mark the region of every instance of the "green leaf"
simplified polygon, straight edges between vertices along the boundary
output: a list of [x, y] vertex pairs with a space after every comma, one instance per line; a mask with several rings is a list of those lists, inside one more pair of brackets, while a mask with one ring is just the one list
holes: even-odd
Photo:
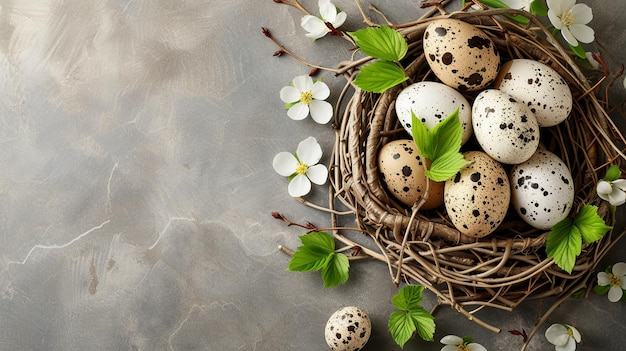
[[461, 146], [463, 129], [458, 115], [459, 109], [458, 107], [457, 109], [443, 120], [435, 125], [432, 130], [433, 140], [435, 147], [435, 153], [433, 156], [433, 161], [441, 156], [450, 152], [458, 152]]
[[499, 0], [480, 0], [481, 3], [490, 7], [497, 8], [509, 8], [509, 6], [503, 2]]
[[290, 271], [299, 271], [303, 272], [314, 271], [321, 269], [326, 266], [330, 255], [334, 252], [335, 246], [333, 238], [325, 232], [312, 232], [311, 233], [300, 236], [300, 238], [303, 244], [294, 254], [289, 264], [288, 269]]
[[607, 225], [603, 219], [597, 214], [598, 207], [591, 205], [584, 205], [574, 219], [574, 224], [579, 230], [585, 243], [591, 243], [596, 241], [603, 237], [604, 234], [613, 228]]
[[420, 119], [411, 111], [412, 117], [412, 131], [413, 139], [418, 149], [419, 154], [423, 157], [431, 160], [435, 157], [436, 151], [436, 145], [432, 141], [431, 132], [427, 125]]
[[598, 285], [594, 286], [593, 290], [598, 294], [601, 295], [607, 295], [611, 286], [610, 284], [608, 285], [602, 286]]
[[576, 261], [576, 257], [580, 254], [582, 247], [582, 235], [580, 231], [568, 217], [553, 226], [551, 231], [548, 235], [546, 241], [546, 249], [548, 257], [553, 259], [558, 266], [565, 271], [571, 274]]
[[418, 334], [423, 340], [428, 341], [434, 341], [433, 335], [434, 336], [436, 326], [434, 321], [434, 317], [428, 312], [421, 307], [410, 311], [409, 314], [416, 328]]
[[322, 277], [324, 284], [324, 288], [334, 287], [347, 281], [349, 276], [349, 261], [346, 255], [338, 253], [334, 253], [329, 256], [327, 264], [322, 268]]
[[611, 165], [607, 170], [606, 174], [605, 175], [604, 180], [609, 181], [613, 181], [619, 179], [621, 176], [621, 171], [618, 165]]
[[388, 61], [399, 61], [406, 55], [408, 48], [406, 40], [395, 30], [388, 26], [382, 26], [378, 27], [369, 27], [353, 32], [348, 33], [351, 35], [362, 52], [372, 57]]
[[395, 311], [391, 313], [388, 324], [388, 328], [390, 331], [395, 342], [402, 348], [407, 341], [412, 337], [416, 329], [413, 318], [405, 311]]
[[392, 62], [386, 61], [375, 61], [373, 63], [363, 66], [354, 81], [354, 84], [363, 90], [369, 92], [380, 93], [407, 80], [408, 78], [402, 68]]
[[463, 167], [467, 164], [467, 162], [462, 154], [458, 152], [448, 152], [450, 153], [441, 156], [436, 159], [431, 164], [430, 169], [425, 170], [425, 175], [432, 180], [437, 182], [441, 182], [445, 181], [449, 179], [457, 173]]
[[548, 12], [547, 8], [544, 4], [543, 0], [534, 0], [531, 4], [529, 10], [530, 13], [536, 16], [547, 16]]
[[422, 295], [424, 287], [420, 285], [407, 285], [401, 289], [396, 295], [392, 297], [392, 304], [397, 308], [401, 310], [410, 310], [420, 308], [422, 300]]
[[572, 51], [579, 57], [583, 59], [586, 59], [586, 56], [585, 51], [581, 44], [580, 43], [576, 46], [574, 46], [568, 43], [569, 46]]

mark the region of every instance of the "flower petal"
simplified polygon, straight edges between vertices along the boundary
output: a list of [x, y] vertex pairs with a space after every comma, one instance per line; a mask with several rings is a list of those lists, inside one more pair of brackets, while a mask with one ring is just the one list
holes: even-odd
[[611, 286], [608, 293], [608, 297], [609, 301], [613, 302], [617, 302], [618, 301], [622, 298], [623, 294], [623, 291], [621, 287], [617, 286]]
[[312, 119], [316, 122], [320, 124], [324, 124], [328, 123], [331, 119], [333, 114], [333, 108], [331, 104], [325, 101], [319, 100], [313, 100], [310, 105], [310, 111]]
[[443, 351], [458, 351], [457, 345], [446, 345], [440, 350]]
[[297, 148], [296, 154], [301, 163], [305, 164], [308, 166], [312, 166], [318, 163], [322, 156], [322, 151], [321, 147], [317, 141], [314, 137], [311, 136], [306, 139], [300, 142]]
[[612, 183], [613, 186], [624, 191], [626, 191], [626, 179], [616, 179], [618, 180], [614, 180]]
[[548, 17], [551, 23], [555, 28], [560, 30], [563, 26], [561, 20], [553, 10], [549, 10], [548, 13]]
[[567, 330], [563, 325], [559, 324], [553, 324], [546, 330], [545, 335], [546, 339], [552, 344], [556, 346], [562, 346], [566, 344], [569, 338]]
[[289, 117], [293, 120], [302, 120], [306, 118], [309, 114], [309, 106], [303, 103], [297, 103], [289, 109], [287, 113]]
[[289, 176], [295, 173], [298, 162], [293, 154], [286, 152], [281, 152], [274, 156], [273, 163], [273, 167], [275, 171], [279, 174], [283, 176]]
[[487, 349], [483, 346], [479, 344], [475, 343], [471, 343], [467, 345], [470, 350], [471, 351], [487, 351]]
[[609, 201], [612, 205], [616, 206], [620, 206], [626, 202], [626, 193], [623, 191], [619, 189], [613, 189], [613, 190], [608, 196]]
[[311, 188], [311, 183], [309, 179], [304, 175], [298, 175], [292, 179], [288, 186], [288, 191], [291, 197], [300, 197], [306, 195], [310, 192]]
[[325, 184], [328, 177], [328, 171], [326, 166], [321, 164], [316, 164], [318, 165], [311, 166], [307, 168], [306, 174], [309, 179], [314, 183], [318, 185], [322, 185]]
[[604, 180], [602, 180], [598, 182], [596, 189], [598, 194], [606, 196], [612, 192], [613, 188], [609, 182]]
[[335, 20], [337, 15], [337, 11], [336, 7], [332, 2], [328, 1], [320, 1], [318, 2], [320, 14], [323, 20], [327, 22], [331, 22], [331, 23]]
[[592, 68], [596, 69], [600, 68], [600, 64], [597, 60], [593, 58], [593, 54], [590, 52], [585, 52], [585, 55], [587, 60], [592, 67]]
[[619, 263], [615, 263], [612, 268], [612, 273], [617, 276], [621, 277], [626, 275], [626, 263], [624, 262], [617, 262]]
[[579, 41], [585, 43], [592, 43], [595, 39], [595, 34], [594, 30], [590, 27], [584, 24], [573, 24], [568, 27], [574, 37]]
[[571, 7], [565, 7], [563, 0], [547, 0], [547, 6], [549, 10], [554, 11], [556, 15], [560, 16], [563, 12]]
[[291, 86], [284, 86], [280, 91], [280, 97], [283, 102], [288, 103], [293, 103], [299, 101], [301, 93], [295, 87]]
[[606, 286], [610, 284], [610, 279], [609, 275], [605, 272], [598, 272], [597, 277], [597, 281], [599, 286]]
[[557, 345], [555, 348], [556, 351], [575, 351], [576, 349], [576, 341], [572, 338], [568, 336], [567, 339], [566, 343], [563, 345]]
[[592, 9], [588, 5], [580, 3], [575, 5], [571, 8], [572, 12], [571, 15], [574, 19], [574, 23], [579, 24], [586, 24], [590, 22], [593, 18]]
[[337, 14], [335, 20], [330, 23], [336, 28], [340, 27], [344, 23], [347, 18], [347, 14], [346, 13], [342, 11]]
[[296, 76], [293, 80], [293, 86], [300, 92], [307, 92], [311, 91], [313, 86], [313, 82], [312, 78], [308, 75], [299, 75], [301, 76]]
[[463, 343], [463, 339], [462, 338], [455, 335], [446, 335], [448, 336], [444, 336], [439, 342], [445, 345], [459, 345]]
[[580, 343], [582, 337], [580, 333], [574, 326], [568, 325], [566, 326], [571, 329], [573, 336], [573, 337], [576, 342], [576, 343]]
[[301, 27], [308, 32], [304, 35], [315, 40], [320, 38], [326, 35], [330, 31], [326, 25], [322, 20], [317, 17], [310, 15], [304, 15], [301, 20]]
[[571, 32], [568, 27], [563, 26], [561, 29], [562, 36], [563, 36], [566, 41], [570, 44], [575, 47], [578, 46], [578, 41]]
[[502, 2], [506, 4], [509, 8], [516, 9], [522, 9], [525, 5], [523, 1], [524, 0], [502, 0]]
[[326, 83], [325, 83], [321, 81], [318, 81], [313, 84], [311, 91], [313, 99], [320, 100], [326, 100], [330, 95], [330, 90]]

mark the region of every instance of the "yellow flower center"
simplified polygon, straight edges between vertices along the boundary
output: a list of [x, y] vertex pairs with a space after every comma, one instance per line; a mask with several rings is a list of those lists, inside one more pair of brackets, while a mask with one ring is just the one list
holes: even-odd
[[464, 343], [463, 343], [459, 345], [457, 345], [457, 350], [460, 351], [471, 351], [468, 345]]
[[563, 25], [567, 27], [574, 23], [575, 19], [572, 15], [572, 9], [571, 9], [564, 12], [563, 13], [560, 18]]
[[299, 175], [305, 175], [308, 168], [308, 165], [304, 164], [299, 164], [296, 168], [296, 174]]
[[611, 286], [616, 286], [621, 287], [621, 278], [618, 276], [611, 273], [609, 273], [610, 283]]
[[313, 95], [311, 91], [305, 91], [307, 92], [302, 92], [300, 96], [300, 102], [305, 103], [303, 104], [309, 105], [313, 100]]

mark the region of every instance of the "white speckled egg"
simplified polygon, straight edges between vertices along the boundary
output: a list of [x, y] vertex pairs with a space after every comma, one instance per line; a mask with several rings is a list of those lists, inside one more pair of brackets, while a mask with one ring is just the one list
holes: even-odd
[[412, 112], [426, 124], [431, 129], [438, 123], [442, 121], [451, 114], [458, 108], [459, 110], [459, 119], [463, 128], [462, 142], [463, 144], [470, 138], [472, 133], [471, 114], [471, 106], [465, 97], [457, 91], [446, 85], [438, 82], [425, 81], [412, 84], [402, 90], [396, 99], [395, 108], [397, 116], [402, 125], [407, 132], [412, 135]]
[[565, 120], [571, 112], [573, 100], [571, 91], [565, 80], [552, 68], [540, 62], [527, 59], [514, 59], [504, 64], [494, 83], [495, 88], [499, 89], [526, 103], [535, 114], [538, 122], [541, 127], [555, 126]]
[[497, 161], [508, 164], [517, 164], [527, 160], [536, 152], [540, 138], [540, 129], [535, 116], [525, 104], [510, 95], [499, 90], [488, 89], [481, 92], [474, 101], [472, 113], [474, 117], [472, 121], [476, 139], [484, 151]]
[[[381, 179], [389, 192], [400, 201], [408, 206], [412, 206], [423, 194], [426, 188], [426, 179], [424, 165], [425, 159], [420, 156], [413, 140], [405, 139], [401, 139], [392, 141], [384, 145], [379, 152], [378, 159], [378, 163]], [[438, 182], [430, 181], [429, 186], [429, 196], [426, 202], [423, 204], [422, 209], [431, 209], [439, 207], [443, 204], [443, 194], [444, 182]]]
[[500, 58], [497, 48], [489, 37], [481, 30], [465, 22], [454, 19], [440, 19], [430, 22], [424, 34], [423, 47], [426, 59], [434, 74], [445, 84], [460, 91], [474, 91], [484, 88], [496, 78], [500, 67]]
[[480, 238], [494, 232], [505, 218], [510, 200], [510, 187], [507, 175], [501, 164], [482, 151], [468, 151], [463, 154], [468, 164], [453, 177], [445, 182], [444, 193], [444, 202], [449, 218], [457, 229], [462, 233], [469, 236]]
[[348, 306], [340, 309], [333, 313], [327, 322], [325, 330], [325, 339], [330, 348], [335, 351], [356, 351], [362, 349], [369, 339], [371, 332], [371, 322], [369, 317], [366, 312], [359, 308], [354, 306]]
[[542, 147], [539, 147], [535, 154], [527, 161], [513, 167], [510, 172], [510, 180], [512, 187], [512, 205], [523, 220], [535, 228], [547, 230], [560, 221], [567, 217], [572, 207], [575, 195], [573, 179], [569, 169], [566, 165], [558, 156]]

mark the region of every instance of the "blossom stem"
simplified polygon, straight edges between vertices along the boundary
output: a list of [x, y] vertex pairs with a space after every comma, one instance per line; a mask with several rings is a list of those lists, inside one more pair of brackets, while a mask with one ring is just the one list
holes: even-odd
[[288, 1], [290, 0], [272, 0], [276, 3], [284, 4], [287, 5], [292, 6], [296, 8], [302, 12], [307, 15], [311, 15], [311, 14], [307, 9], [302, 6], [298, 0]]
[[335, 73], [336, 75], [341, 73], [339, 70], [312, 64], [306, 61], [293, 53], [284, 47], [271, 33], [266, 27], [262, 27], [262, 33], [276, 44], [279, 48], [278, 52], [288, 55], [297, 61], [308, 67], [315, 69], [323, 70]]

